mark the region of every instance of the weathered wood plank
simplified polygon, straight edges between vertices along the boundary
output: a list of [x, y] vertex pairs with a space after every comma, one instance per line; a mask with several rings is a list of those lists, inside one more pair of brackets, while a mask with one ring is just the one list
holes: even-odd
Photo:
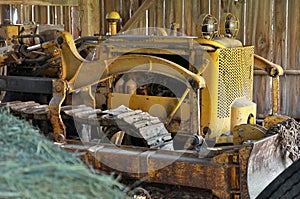
[[[78, 28], [81, 33], [80, 35], [83, 36], [90, 36], [95, 34], [99, 34], [100, 28], [100, 22], [99, 24], [100, 18], [100, 6], [99, 1], [89, 0], [85, 0], [87, 1], [82, 1], [82, 3], [80, 5], [80, 9], [84, 10], [83, 14], [82, 12], [81, 14], [79, 9], [77, 16], [74, 20], [75, 20], [75, 23], [79, 23], [79, 27]], [[73, 6], [73, 8], [76, 13], [76, 10]], [[81, 20], [76, 21], [76, 18]], [[82, 18], [79, 16], [82, 15]]]
[[238, 34], [236, 38], [243, 42], [244, 39], [244, 26], [247, 24], [244, 24], [244, 17], [247, 17], [243, 14], [246, 13], [246, 10], [244, 10], [244, 3], [245, 5], [246, 1], [238, 1], [230, 0], [230, 3], [228, 8], [221, 13], [222, 14], [231, 12], [229, 13], [231, 13], [237, 17], [239, 21], [240, 28]]
[[178, 24], [179, 26], [179, 31], [183, 33], [184, 33], [184, 30], [181, 28], [183, 28], [182, 15], [182, 0], [174, 0], [174, 5], [173, 3], [174, 9], [174, 22]]
[[[84, 12], [84, 13], [81, 19], [80, 14], [81, 14], [79, 8], [80, 7], [71, 7], [71, 12], [72, 30], [72, 34], [73, 38], [78, 38], [78, 37], [83, 35], [87, 35], [89, 34], [89, 30], [88, 23], [86, 23], [82, 24], [80, 20], [80, 19], [86, 21], [84, 20], [88, 20], [88, 11]], [[85, 10], [86, 9], [86, 5], [83, 6]]]
[[[38, 21], [37, 22], [41, 24], [46, 24], [47, 22], [47, 7], [45, 6], [39, 6], [37, 16]], [[66, 17], [68, 16], [66, 12]], [[70, 24], [70, 21], [67, 22]], [[66, 30], [70, 30], [69, 28]], [[67, 24], [66, 22], [65, 24]]]
[[[251, 4], [251, 10], [247, 13], [251, 13], [253, 20], [249, 18], [246, 20], [250, 20], [247, 27], [247, 35], [252, 35], [252, 37], [248, 37], [246, 43], [250, 45], [255, 45], [255, 53], [261, 56], [266, 58], [271, 61], [273, 61], [272, 56], [271, 50], [273, 46], [272, 39], [273, 34], [271, 29], [272, 19], [269, 13], [272, 12], [271, 0], [267, 0], [265, 1], [250, 1], [247, 3]], [[271, 83], [271, 79], [267, 76], [256, 76], [254, 79], [254, 94], [253, 96], [254, 100], [257, 104], [257, 110], [258, 114], [267, 114], [271, 113], [272, 106]]]
[[0, 23], [3, 24], [3, 20], [4, 22], [3, 17], [4, 16], [2, 12], [3, 12], [3, 5], [0, 5]]
[[130, 0], [130, 9], [131, 13], [130, 14], [130, 19], [138, 9], [140, 5], [139, 2], [139, 0]]
[[221, 8], [223, 13], [231, 12], [231, 8], [232, 2], [234, 0], [220, 0], [221, 2]]
[[117, 33], [121, 28], [122, 14], [123, 11], [122, 10], [123, 8], [122, 7], [123, 1], [121, 0], [115, 0], [113, 1], [112, 2], [113, 7], [112, 5], [113, 10], [118, 12], [121, 18], [120, 20], [121, 20], [118, 24], [117, 22]]
[[198, 0], [193, 0], [192, 3], [193, 4], [192, 7], [192, 21], [191, 19], [192, 23], [192, 35], [196, 35], [196, 27], [199, 22], [200, 16], [201, 15], [200, 10], [200, 1]]
[[[300, 32], [300, 14], [299, 10], [300, 6], [300, 1], [288, 1], [288, 26], [287, 30], [288, 30], [287, 44], [288, 52], [286, 57], [287, 61], [286, 60], [287, 65], [286, 68], [293, 70], [300, 70]], [[299, 107], [300, 101], [299, 102], [300, 92], [300, 76], [292, 76], [288, 75], [286, 85], [285, 87], [286, 91], [286, 99], [287, 113], [288, 115], [297, 116], [300, 118], [300, 111]]]
[[210, 0], [210, 7], [211, 13], [218, 21], [219, 23], [221, 16], [222, 12], [221, 7], [220, 0]]
[[153, 27], [156, 27], [156, 3], [158, 2], [155, 2], [148, 10], [148, 21], [149, 35], [151, 35], [155, 34], [155, 28]]
[[192, 9], [193, 11], [192, 6], [193, 0], [185, 0], [184, 3], [184, 27], [185, 31], [184, 31], [186, 35], [191, 36], [192, 34], [192, 23], [193, 19], [192, 14]]
[[174, 21], [175, 20], [174, 15], [174, 1], [166, 0], [165, 3], [165, 16], [166, 14], [165, 24], [166, 28], [170, 29], [171, 25]]
[[106, 19], [106, 15], [111, 12], [114, 11], [114, 6], [111, 0], [104, 0], [104, 33], [106, 34], [108, 31], [108, 23]]
[[[147, 19], [146, 18], [146, 13], [148, 9], [151, 5], [142, 13], [144, 14], [141, 14], [141, 18], [140, 16], [138, 20], [139, 22], [139, 26], [138, 24], [139, 31], [138, 29], [139, 33], [139, 34], [144, 35], [146, 35], [147, 32], [146, 27], [146, 20], [149, 20]], [[140, 8], [141, 4], [142, 3], [146, 0], [140, 0], [139, 5]]]
[[99, 0], [100, 9], [99, 10], [100, 22], [99, 20], [100, 25], [99, 23], [100, 31], [100, 35], [105, 35], [106, 31], [105, 33], [106, 30], [105, 25], [105, 4], [104, 0]]
[[156, 25], [157, 27], [161, 27], [164, 28], [165, 26], [164, 22], [163, 9], [164, 9], [163, 6], [163, 0], [156, 0]]
[[117, 11], [120, 15], [121, 14], [120, 9], [121, 9], [120, 5], [121, 7], [121, 3], [120, 0], [114, 0], [113, 2], [112, 0], [112, 4], [111, 2], [113, 10]]
[[31, 18], [31, 10], [32, 12], [31, 6], [27, 5], [25, 5], [23, 6], [23, 10], [24, 16], [23, 17], [24, 21], [32, 21]]
[[288, 53], [289, 61], [288, 65], [288, 69], [300, 69], [300, 42], [300, 15], [299, 9], [300, 7], [300, 2], [298, 1], [289, 1], [288, 9], [289, 13], [288, 20], [289, 27], [288, 28], [289, 32], [288, 43], [289, 50]]
[[0, 0], [0, 4], [15, 4], [32, 5], [42, 5], [46, 6], [51, 5], [56, 5], [73, 6], [78, 6], [79, 4], [79, 0]]
[[[274, 17], [274, 38], [273, 59], [275, 63], [281, 65], [286, 71], [287, 67], [287, 49], [286, 42], [287, 31], [286, 33], [287, 25], [286, 16], [288, 16], [288, 13], [286, 13], [286, 1], [276, 0], [275, 0], [274, 5], [274, 11], [273, 15]], [[288, 80], [286, 76], [284, 76], [280, 78], [280, 107], [279, 112], [282, 114], [286, 114], [289, 102], [289, 97], [287, 92], [288, 90], [287, 86]]]
[[129, 20], [130, 16], [130, 10], [131, 12], [130, 8], [131, 2], [128, 0], [123, 0], [122, 7], [121, 18], [122, 16], [122, 25], [127, 24], [125, 23]]
[[246, 23], [246, 27], [245, 31], [246, 31], [245, 45], [253, 45], [252, 41], [254, 40], [254, 35], [252, 35], [252, 29], [256, 29], [256, 26], [254, 26], [255, 20], [257, 20], [257, 14], [256, 16], [254, 11], [253, 13], [253, 9], [254, 3], [257, 1], [249, 0], [247, 2], [246, 12], [247, 14]]
[[156, 1], [153, 5], [152, 4], [148, 10], [148, 27], [155, 27], [156, 23], [156, 3], [157, 3]]
[[[59, 6], [59, 16], [58, 14], [59, 20], [59, 24], [63, 24], [63, 20], [64, 14], [63, 10], [64, 6]], [[37, 8], [35, 7], [34, 7], [35, 9]]]
[[[64, 16], [63, 17], [63, 23], [66, 31], [72, 32], [71, 31], [71, 17], [70, 19], [71, 15], [70, 10], [70, 6], [64, 6], [63, 9]], [[41, 20], [43, 20], [42, 18]]]
[[200, 13], [203, 14], [210, 14], [210, 5], [209, 0], [205, 0], [207, 1], [200, 1]]
[[[145, 12], [154, 2], [154, 0], [145, 0], [139, 7], [139, 1], [135, 0], [131, 0], [131, 4], [130, 8], [132, 13], [134, 13], [134, 15], [131, 15], [131, 17], [126, 23], [123, 27], [121, 31], [121, 32], [126, 31], [131, 28], [135, 27], [135, 23], [140, 20], [145, 20], [145, 16]], [[144, 18], [144, 19], [140, 19], [143, 18]]]
[[8, 5], [1, 5], [1, 23], [5, 22], [4, 21], [4, 20], [9, 19], [10, 19], [10, 9]]

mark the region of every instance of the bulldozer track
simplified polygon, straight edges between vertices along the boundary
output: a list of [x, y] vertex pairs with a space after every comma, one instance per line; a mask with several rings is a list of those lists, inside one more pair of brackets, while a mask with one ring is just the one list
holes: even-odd
[[[108, 133], [113, 134], [121, 131], [128, 135], [138, 138], [142, 138], [149, 148], [165, 148], [172, 149], [172, 138], [170, 133], [166, 129], [163, 123], [156, 117], [151, 116], [149, 113], [138, 110], [132, 110], [124, 106], [115, 109], [103, 111], [99, 109], [94, 109], [84, 105], [70, 105], [61, 107], [61, 115], [64, 120], [73, 120], [77, 129], [89, 129], [88, 131], [84, 131], [85, 134], [93, 134], [95, 130], [101, 128], [101, 131], [106, 131], [102, 129], [113, 129], [118, 132], [110, 132]], [[11, 101], [13, 102], [1, 103], [0, 108], [7, 108], [12, 114], [27, 120], [32, 124], [38, 123], [41, 121], [48, 121], [49, 119], [48, 111], [49, 109], [48, 105], [42, 105], [33, 101], [28, 101], [24, 102], [18, 101]], [[85, 135], [81, 135], [85, 137], [83, 141], [92, 141], [91, 135]], [[87, 136], [91, 139], [86, 139], [86, 136]]]

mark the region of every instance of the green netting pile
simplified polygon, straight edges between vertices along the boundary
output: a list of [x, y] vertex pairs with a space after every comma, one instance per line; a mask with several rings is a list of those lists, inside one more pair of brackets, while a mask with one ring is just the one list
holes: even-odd
[[0, 111], [0, 198], [27, 198], [34, 199], [55, 198], [59, 199], [92, 198], [116, 199], [125, 197], [121, 190], [123, 186], [110, 176], [94, 174], [84, 166], [80, 159], [73, 154], [65, 151], [56, 146], [51, 142], [47, 140], [35, 129], [27, 122], [19, 119], [6, 112]]

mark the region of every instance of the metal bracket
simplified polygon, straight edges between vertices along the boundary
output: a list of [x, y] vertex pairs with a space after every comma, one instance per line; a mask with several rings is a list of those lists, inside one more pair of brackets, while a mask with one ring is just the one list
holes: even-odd
[[60, 114], [60, 112], [61, 106], [66, 96], [67, 87], [67, 83], [63, 80], [59, 79], [55, 79], [54, 81], [53, 79], [53, 96], [49, 104], [49, 110], [48, 114], [49, 114], [50, 121], [53, 127], [54, 136], [54, 140], [61, 143], [65, 141], [66, 135], [66, 130]]

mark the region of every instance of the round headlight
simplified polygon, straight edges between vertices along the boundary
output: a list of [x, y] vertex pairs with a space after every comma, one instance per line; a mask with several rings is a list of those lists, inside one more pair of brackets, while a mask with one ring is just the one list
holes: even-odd
[[237, 33], [238, 35], [239, 27], [239, 21], [237, 17], [230, 13], [226, 13], [228, 14], [224, 14], [221, 20], [220, 25], [220, 33], [225, 36], [231, 38], [236, 37]]
[[216, 18], [209, 14], [205, 14], [200, 16], [200, 22], [197, 26], [197, 36], [207, 39], [211, 39], [218, 33], [218, 29], [217, 25], [218, 23]]

